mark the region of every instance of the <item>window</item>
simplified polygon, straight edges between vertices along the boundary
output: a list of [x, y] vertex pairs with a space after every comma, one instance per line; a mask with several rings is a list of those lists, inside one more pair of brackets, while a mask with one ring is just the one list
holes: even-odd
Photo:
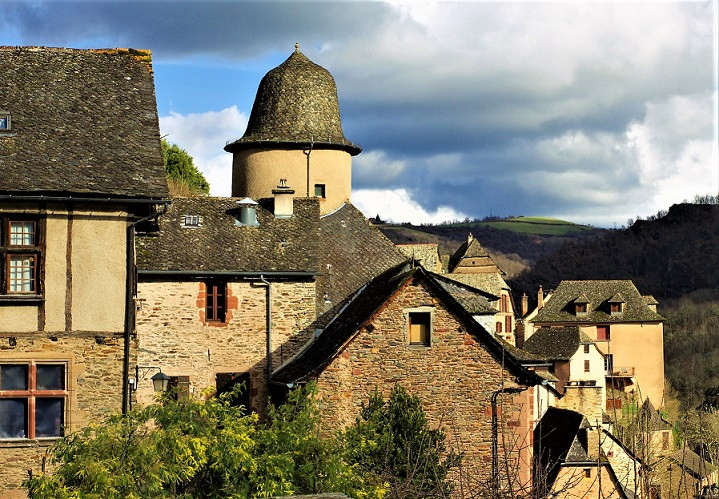
[[180, 217], [180, 223], [181, 227], [187, 227], [196, 228], [202, 226], [203, 217], [196, 215], [184, 215]]
[[622, 305], [624, 304], [620, 303], [610, 303], [610, 314], [612, 315], [621, 314], [623, 309]]
[[508, 302], [508, 296], [504, 295], [501, 296], [500, 308], [500, 312], [507, 312], [509, 311]]
[[325, 184], [315, 184], [314, 189], [314, 193], [315, 197], [324, 198], [326, 197], [326, 191]]
[[588, 360], [584, 360], [584, 371], [585, 373], [590, 372], [590, 361]]
[[506, 316], [505, 319], [505, 332], [512, 332], [512, 317], [510, 316]]
[[590, 345], [588, 344], [584, 344], [583, 346], [585, 355], [586, 354], [589, 354], [590, 350]]
[[501, 333], [503, 330], [502, 322], [497, 321], [495, 327], [495, 332], [497, 333]]
[[40, 267], [39, 228], [39, 221], [25, 218], [21, 219], [16, 219], [5, 216], [0, 216], [0, 256], [3, 260], [2, 283], [1, 293], [5, 295], [36, 295], [40, 293], [38, 276]]
[[600, 341], [609, 341], [610, 339], [610, 329], [608, 325], [599, 325], [601, 326], [597, 326], [597, 340]]
[[0, 111], [0, 131], [6, 131], [11, 130], [11, 117], [10, 113], [2, 111]]
[[409, 312], [408, 316], [409, 336], [409, 341], [411, 345], [423, 345], [430, 346], [431, 312]]
[[587, 313], [587, 304], [585, 303], [576, 303], [575, 306], [575, 311], [576, 315], [586, 315]]
[[591, 468], [584, 468], [584, 477], [588, 479], [591, 479], [592, 475], [591, 472]]
[[613, 372], [613, 354], [606, 354], [604, 358], [604, 367], [606, 375], [612, 376]]
[[205, 320], [211, 322], [224, 322], [226, 317], [225, 313], [226, 309], [226, 282], [210, 281], [206, 283], [206, 311]]
[[25, 438], [62, 437], [64, 432], [67, 395], [66, 382], [67, 366], [63, 363], [38, 363], [32, 362], [0, 364], [0, 438]]

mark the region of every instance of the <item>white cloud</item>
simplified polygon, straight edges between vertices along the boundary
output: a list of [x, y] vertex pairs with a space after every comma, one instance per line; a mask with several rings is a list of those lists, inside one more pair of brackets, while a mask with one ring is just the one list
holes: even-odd
[[414, 224], [429, 223], [438, 223], [465, 219], [466, 215], [447, 206], [440, 206], [432, 212], [428, 211], [419, 204], [406, 189], [389, 190], [385, 189], [361, 189], [352, 192], [352, 203], [369, 218], [379, 215], [381, 219], [397, 223], [409, 222]]
[[407, 167], [407, 162], [404, 160], [391, 160], [384, 151], [378, 150], [366, 151], [353, 159], [353, 182], [360, 185], [367, 184], [374, 185], [381, 184], [385, 185], [396, 180], [400, 177]]
[[203, 113], [182, 115], [178, 113], [172, 113], [168, 116], [160, 117], [160, 128], [162, 133], [170, 143], [174, 143], [184, 149], [193, 157], [195, 166], [200, 170], [211, 185], [211, 194], [217, 196], [231, 196], [232, 155], [223, 150], [225, 144], [238, 138], [245, 132], [248, 116], [234, 106], [219, 111], [210, 111]]

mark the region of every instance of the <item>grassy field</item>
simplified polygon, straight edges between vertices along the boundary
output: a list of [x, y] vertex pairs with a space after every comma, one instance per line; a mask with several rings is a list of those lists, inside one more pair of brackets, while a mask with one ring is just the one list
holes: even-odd
[[594, 229], [592, 226], [580, 225], [557, 219], [538, 217], [518, 217], [514, 218], [494, 221], [480, 222], [480, 224], [499, 229], [530, 234], [551, 235], [555, 235], [559, 236], [592, 230]]

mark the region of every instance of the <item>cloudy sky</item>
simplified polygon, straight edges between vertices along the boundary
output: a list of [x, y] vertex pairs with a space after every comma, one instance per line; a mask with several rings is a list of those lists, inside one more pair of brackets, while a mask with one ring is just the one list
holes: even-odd
[[337, 82], [345, 135], [364, 149], [354, 160], [353, 202], [368, 215], [398, 221], [429, 222], [499, 215], [541, 215], [612, 228], [638, 216], [644, 217], [696, 195], [719, 192], [719, 158], [717, 142], [717, 50], [718, 0], [687, 2], [413, 2], [393, 1], [381, 2], [91, 1], [0, 1], [0, 45], [145, 48], [152, 49], [161, 132], [189, 152], [212, 185], [212, 195], [230, 195], [231, 156], [221, 148], [243, 134], [260, 78], [290, 55], [297, 41], [307, 57], [330, 70]]

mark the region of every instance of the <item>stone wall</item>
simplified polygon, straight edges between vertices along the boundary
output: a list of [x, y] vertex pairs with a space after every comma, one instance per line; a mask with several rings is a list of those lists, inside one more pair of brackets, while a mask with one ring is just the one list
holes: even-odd
[[[465, 453], [462, 476], [456, 475], [455, 480], [474, 490], [487, 485], [491, 468], [491, 394], [503, 386], [514, 386], [514, 376], [501, 366], [501, 361], [490, 354], [477, 339], [465, 332], [465, 327], [433, 294], [425, 284], [413, 280], [402, 287], [327, 367], [317, 379], [327, 424], [337, 428], [353, 423], [362, 405], [376, 388], [387, 397], [395, 383], [400, 384], [421, 399], [431, 425], [446, 429], [447, 445]], [[500, 444], [500, 471], [505, 469], [501, 457], [505, 450], [522, 448], [521, 452], [514, 454], [510, 466], [512, 479], [525, 485], [529, 482], [530, 441], [533, 388], [516, 395], [505, 394], [498, 397], [499, 413], [503, 422], [498, 436]], [[434, 308], [430, 347], [409, 345], [405, 310], [422, 306]]]
[[[66, 368], [65, 435], [88, 425], [90, 421], [99, 422], [107, 415], [120, 412], [122, 403], [122, 366], [123, 342], [121, 333], [110, 336], [103, 336], [59, 334], [54, 336], [37, 333], [13, 336], [15, 345], [10, 347], [9, 337], [0, 334], [0, 364], [34, 361], [40, 363], [63, 363]], [[30, 440], [26, 439], [8, 439], [0, 441], [0, 496], [20, 487], [21, 482], [28, 477], [27, 469], [36, 473], [41, 470], [43, 456], [55, 438]]]
[[[263, 412], [267, 397], [267, 365], [266, 361], [267, 341], [267, 288], [259, 281], [240, 281], [227, 283], [227, 308], [226, 319], [222, 324], [205, 321], [206, 290], [204, 281], [156, 281], [138, 283], [139, 309], [137, 313], [137, 336], [139, 340], [138, 366], [156, 366], [169, 376], [189, 376], [191, 390], [197, 394], [206, 389], [215, 387], [216, 373], [250, 373], [250, 388], [251, 408]], [[314, 334], [315, 304], [315, 282], [272, 282], [272, 349], [273, 369], [294, 355]], [[150, 378], [157, 370], [141, 370], [136, 401], [143, 403], [150, 403], [154, 396]]]

